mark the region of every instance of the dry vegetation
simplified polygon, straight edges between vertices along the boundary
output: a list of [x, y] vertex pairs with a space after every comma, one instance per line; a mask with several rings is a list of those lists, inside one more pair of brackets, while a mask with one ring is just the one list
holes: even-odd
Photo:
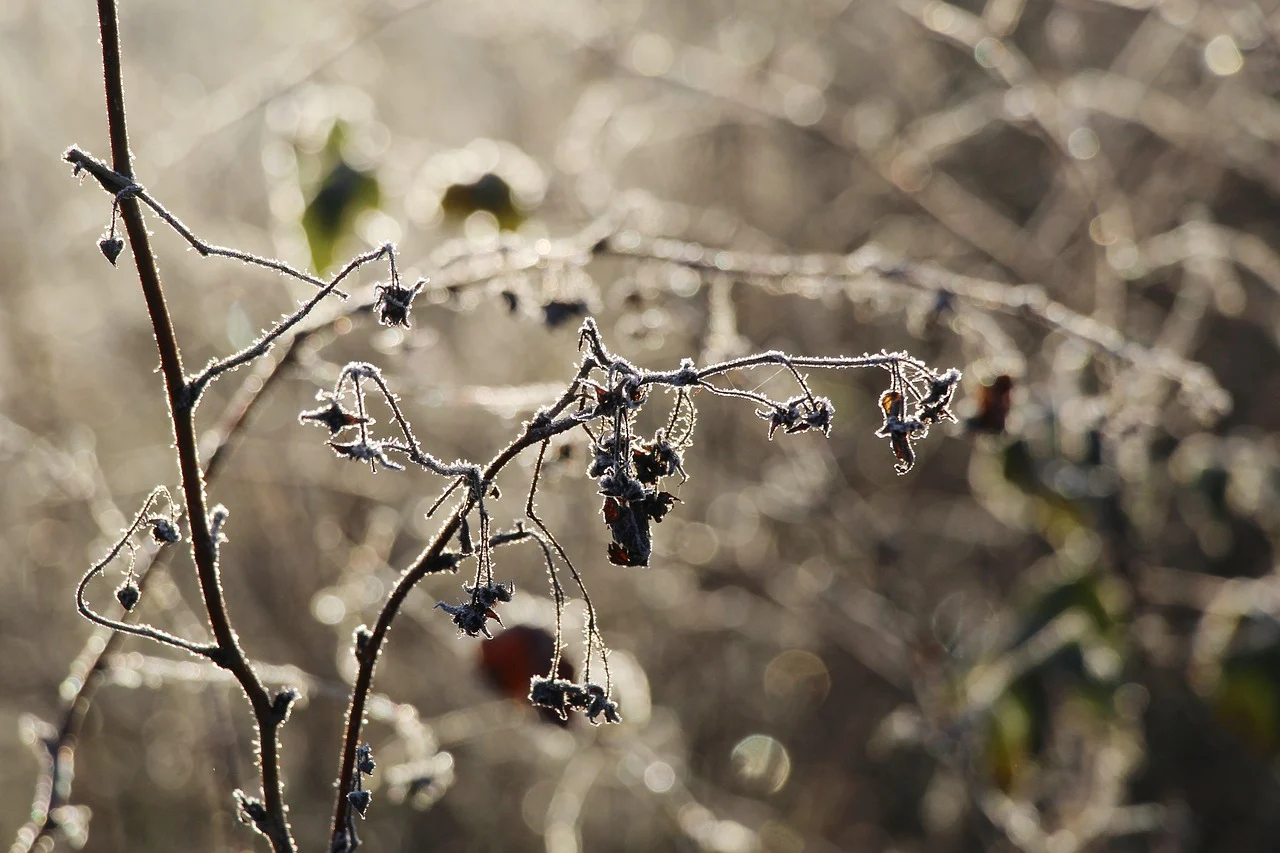
[[[512, 543], [421, 581], [405, 598], [379, 664], [363, 733], [377, 763], [359, 836], [370, 850], [1027, 851], [1246, 851], [1280, 847], [1280, 587], [1273, 550], [1280, 537], [1280, 12], [1271, 0], [654, 2], [395, 0], [291, 3], [121, 1], [125, 83], [136, 178], [203, 249], [145, 211], [188, 371], [234, 352], [317, 292], [311, 284], [206, 253], [206, 241], [330, 276], [362, 251], [369, 259], [259, 360], [208, 383], [196, 426], [221, 545], [227, 610], [268, 697], [289, 686], [300, 696], [280, 734], [281, 769], [298, 847], [328, 850], [357, 626], [375, 625], [387, 599], [445, 522], [451, 549], [512, 531]], [[96, 627], [76, 613], [75, 589], [160, 484], [182, 495], [155, 341], [127, 245], [115, 268], [102, 258], [113, 198], [58, 157], [70, 143], [109, 163], [97, 21], [85, 2], [0, 1], [0, 152], [5, 168], [0, 326], [0, 579], [0, 825], [27, 849], [264, 851], [271, 845], [237, 819], [236, 788], [259, 797], [252, 716], [232, 676], [198, 657], [210, 635], [184, 513], [179, 545], [134, 541], [142, 595], [131, 616], [188, 643], [198, 656]], [[605, 643], [621, 725], [557, 724], [486, 682], [478, 626], [504, 637], [458, 584], [515, 581], [515, 596], [487, 587], [508, 632], [556, 626], [547, 562], [564, 578], [566, 659], [581, 677], [586, 648]], [[299, 412], [324, 413], [316, 389], [339, 391], [354, 419], [362, 381], [375, 433], [353, 422], [338, 455], [441, 468], [440, 459], [490, 460], [556, 399], [605, 423], [532, 442], [497, 478], [501, 497], [462, 487], [426, 518], [451, 479], [340, 460]], [[659, 526], [626, 514], [656, 497], [600, 497], [609, 429], [652, 440], [658, 428], [679, 445], [681, 466], [637, 477], [674, 495]], [[922, 360], [839, 372], [774, 356], [692, 394], [684, 357], [702, 368], [760, 352], [845, 356], [889, 351]], [[951, 365], [963, 372], [950, 422], [915, 441], [909, 382], [924, 396]], [[560, 554], [525, 515], [534, 478], [538, 512], [590, 589], [599, 634], [579, 631], [588, 612]], [[128, 548], [87, 585], [87, 602], [115, 619]], [[410, 328], [383, 321], [420, 277]], [[377, 389], [384, 376], [413, 431], [401, 433]], [[484, 497], [463, 539], [450, 508]], [[404, 284], [388, 310], [388, 242]], [[616, 369], [578, 374], [584, 355]]]

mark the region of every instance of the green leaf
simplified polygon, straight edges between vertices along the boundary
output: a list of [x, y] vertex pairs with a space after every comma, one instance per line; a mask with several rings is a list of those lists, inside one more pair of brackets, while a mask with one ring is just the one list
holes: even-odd
[[334, 127], [321, 154], [320, 178], [308, 194], [301, 222], [309, 246], [313, 267], [320, 274], [327, 272], [333, 263], [341, 241], [352, 233], [357, 218], [364, 212], [378, 207], [381, 199], [380, 186], [374, 174], [351, 166], [342, 153], [345, 126], [339, 121]]

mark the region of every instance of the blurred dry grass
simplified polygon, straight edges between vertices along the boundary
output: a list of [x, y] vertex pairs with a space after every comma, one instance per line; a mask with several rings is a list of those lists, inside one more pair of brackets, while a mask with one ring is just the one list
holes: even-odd
[[[419, 433], [437, 457], [487, 458], [572, 372], [575, 321], [548, 330], [541, 304], [583, 299], [619, 351], [653, 368], [742, 345], [819, 354], [897, 349], [964, 370], [968, 405], [997, 374], [1016, 377], [1007, 434], [931, 436], [914, 473], [898, 479], [877, 428], [877, 376], [813, 377], [838, 408], [834, 434], [765, 441], [763, 422], [725, 400], [702, 401], [682, 504], [657, 530], [651, 569], [608, 566], [598, 505], [580, 447], [550, 471], [539, 505], [585, 570], [620, 672], [623, 727], [559, 730], [495, 698], [474, 673], [477, 648], [430, 605], [456, 595], [458, 578], [429, 579], [396, 627], [376, 685], [391, 701], [369, 730], [381, 770], [421, 757], [444, 795], [427, 810], [394, 803], [382, 786], [363, 832], [370, 849], [725, 850], [1268, 850], [1280, 845], [1280, 604], [1273, 551], [1280, 531], [1280, 217], [1280, 11], [1273, 2], [722, 2], [122, 2], [126, 79], [138, 179], [207, 240], [308, 264], [301, 220], [335, 119], [346, 127], [345, 162], [377, 177], [381, 196], [341, 249], [395, 239], [409, 271], [437, 281], [403, 336], [358, 318], [269, 392], [210, 494], [232, 509], [225, 561], [231, 610], [250, 654], [308, 690], [283, 735], [289, 796], [299, 842], [314, 850], [325, 838], [353, 626], [371, 619], [393, 576], [433, 530], [422, 518], [439, 484], [340, 465], [296, 416], [348, 357], [375, 360], [393, 376]], [[106, 154], [96, 22], [83, 2], [0, 2], [0, 157], [5, 165], [0, 372], [0, 567], [0, 829], [26, 820], [38, 763], [18, 735], [21, 715], [56, 718], [60, 685], [91, 632], [72, 606], [72, 589], [154, 484], [176, 481], [152, 338], [128, 263], [111, 270], [94, 247], [110, 211], [97, 187], [76, 185], [57, 156], [70, 142]], [[249, 849], [255, 842], [233, 819], [229, 790], [252, 782], [246, 713], [233, 689], [129, 641], [87, 718], [71, 800], [93, 810], [86, 850]], [[157, 226], [159, 256], [189, 367], [242, 344], [304, 293], [274, 276], [197, 256]], [[621, 208], [628, 212], [610, 257], [529, 270], [493, 248], [496, 224], [517, 225], [519, 245], [570, 235]], [[198, 600], [185, 555], [163, 564], [142, 607], [159, 624], [199, 637]], [[521, 202], [508, 215], [445, 216], [446, 188], [495, 172]], [[537, 555], [510, 551], [498, 566], [520, 589], [507, 623], [549, 620]], [[980, 281], [1043, 285], [1064, 332]], [[736, 275], [641, 256], [690, 249], [654, 236], [730, 250], [710, 261]], [[519, 518], [529, 467], [504, 480], [499, 520]], [[1213, 384], [1177, 359], [1203, 363], [1231, 395], [1231, 412], [1213, 419]], [[201, 412], [211, 426], [245, 375], [212, 390]], [[752, 253], [798, 255], [773, 274], [751, 274]], [[1097, 350], [1114, 328], [1142, 349]], [[483, 280], [450, 297], [441, 283]]]

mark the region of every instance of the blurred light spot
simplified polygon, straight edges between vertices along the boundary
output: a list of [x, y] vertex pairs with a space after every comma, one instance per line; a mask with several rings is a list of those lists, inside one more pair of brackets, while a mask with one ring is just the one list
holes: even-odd
[[351, 647], [349, 643], [335, 645], [334, 652], [334, 664], [339, 677], [346, 682], [353, 682], [357, 674], [358, 662], [355, 655], [351, 653]]
[[1083, 660], [1086, 669], [1093, 678], [1102, 681], [1110, 681], [1119, 676], [1123, 665], [1123, 660], [1117, 650], [1108, 645], [1100, 643], [1091, 643], [1084, 651]]
[[1117, 712], [1120, 716], [1128, 720], [1135, 721], [1139, 720], [1149, 704], [1150, 696], [1148, 691], [1143, 685], [1136, 683], [1127, 683], [1119, 687], [1115, 692], [1113, 701]]
[[577, 853], [580, 849], [576, 832], [572, 826], [558, 823], [548, 827], [544, 839], [546, 850], [550, 853]]
[[355, 224], [355, 229], [359, 236], [370, 245], [374, 246], [399, 242], [402, 236], [402, 230], [398, 221], [393, 217], [379, 210], [367, 210], [360, 214]]
[[616, 766], [616, 774], [619, 781], [628, 786], [640, 781], [647, 765], [642, 757], [633, 752], [627, 754], [620, 759]]
[[1006, 93], [1003, 100], [1003, 106], [1006, 113], [1011, 119], [1027, 119], [1035, 110], [1035, 96], [1030, 90], [1023, 86], [1013, 86]]
[[371, 346], [377, 351], [385, 354], [394, 352], [402, 346], [405, 339], [403, 331], [397, 327], [393, 327], [380, 330], [371, 338]]
[[1011, 814], [1007, 817], [1005, 825], [1009, 838], [1016, 845], [1024, 848], [1031, 845], [1035, 841], [1038, 834], [1039, 828], [1029, 806], [1021, 807], [1014, 806]]
[[745, 624], [750, 613], [750, 594], [740, 587], [730, 586], [717, 591], [709, 596], [706, 612], [706, 625], [718, 625], [721, 629], [732, 630]]
[[718, 853], [747, 853], [758, 850], [758, 840], [755, 833], [743, 824], [733, 820], [716, 821], [710, 837], [702, 840], [703, 848]]
[[988, 69], [996, 66], [1004, 59], [1006, 52], [1002, 43], [994, 38], [985, 36], [974, 48], [974, 59], [981, 66]]
[[1159, 14], [1167, 23], [1178, 29], [1187, 29], [1200, 12], [1199, 4], [1192, 0], [1166, 0], [1158, 4]]
[[780, 742], [768, 735], [756, 734], [743, 739], [732, 750], [731, 757], [734, 773], [746, 786], [768, 794], [776, 793], [787, 783], [791, 770], [791, 762], [788, 752]]
[[955, 10], [947, 4], [939, 2], [929, 3], [922, 16], [925, 26], [934, 31], [943, 34], [950, 32], [953, 28], [956, 22]]
[[340, 526], [332, 516], [326, 515], [319, 519], [314, 526], [312, 537], [313, 543], [322, 551], [330, 551], [338, 547], [343, 541], [344, 535]]
[[800, 84], [789, 89], [784, 96], [783, 103], [783, 110], [789, 120], [798, 126], [806, 127], [816, 124], [823, 116], [826, 106], [822, 92], [815, 87], [804, 84]]
[[374, 574], [370, 574], [362, 578], [360, 584], [360, 596], [364, 605], [372, 607], [381, 602], [386, 595], [386, 587], [383, 581]]
[[630, 725], [639, 727], [648, 722], [652, 714], [652, 702], [649, 680], [643, 667], [633, 655], [622, 650], [614, 650], [609, 657], [614, 684], [620, 707], [623, 708]]
[[721, 539], [737, 543], [749, 541], [755, 536], [759, 528], [759, 511], [755, 502], [749, 495], [741, 492], [728, 492], [716, 498], [707, 509], [707, 522], [718, 534]]
[[934, 637], [947, 649], [954, 650], [964, 643], [971, 633], [971, 620], [969, 595], [963, 589], [946, 596], [935, 608], [932, 615], [931, 624]]
[[765, 822], [760, 828], [759, 833], [762, 848], [773, 853], [803, 853], [805, 846], [804, 838], [793, 828], [777, 821], [770, 820]]
[[148, 775], [158, 786], [173, 791], [181, 789], [191, 776], [197, 751], [191, 748], [194, 738], [189, 719], [173, 712], [161, 712], [151, 716], [143, 726], [143, 739], [147, 745], [145, 751], [145, 764]]
[[675, 773], [672, 767], [665, 762], [655, 761], [646, 768], [643, 775], [644, 786], [654, 793], [662, 794], [668, 792], [675, 783]]
[[692, 571], [688, 567], [676, 566], [657, 567], [646, 576], [646, 582], [641, 589], [641, 593], [647, 602], [658, 608], [670, 608], [684, 603], [697, 593], [697, 582]]
[[545, 831], [546, 813], [555, 790], [555, 784], [545, 780], [531, 785], [522, 800], [521, 811], [525, 823], [531, 831], [537, 834], [541, 834]]
[[1140, 259], [1140, 253], [1133, 243], [1127, 240], [1120, 240], [1106, 247], [1106, 258], [1112, 268], [1123, 274], [1136, 267]]
[[654, 116], [652, 110], [634, 108], [622, 111], [617, 114], [613, 125], [616, 138], [621, 145], [627, 148], [637, 147], [645, 143], [653, 134]]
[[226, 323], [226, 337], [231, 346], [237, 349], [245, 347], [255, 339], [256, 335], [255, 329], [239, 301], [235, 301], [228, 309]]
[[701, 277], [694, 270], [687, 267], [677, 267], [672, 269], [668, 279], [668, 286], [675, 295], [685, 298], [689, 298], [696, 294], [701, 285]]
[[1092, 129], [1085, 127], [1079, 127], [1072, 131], [1067, 140], [1067, 147], [1070, 155], [1079, 160], [1089, 160], [1098, 154], [1100, 149], [1100, 143], [1096, 134]]
[[718, 28], [717, 37], [722, 52], [744, 65], [753, 65], [765, 59], [774, 46], [774, 36], [771, 28], [745, 17], [735, 17], [729, 19]]
[[74, 699], [81, 688], [83, 683], [80, 678], [74, 675], [70, 675], [59, 684], [59, 697], [65, 702], [70, 702]]
[[670, 323], [669, 315], [665, 311], [655, 308], [650, 308], [641, 315], [641, 323], [646, 327], [650, 329], [656, 329], [664, 327]]
[[843, 138], [853, 143], [863, 150], [876, 150], [886, 145], [894, 133], [896, 122], [895, 106], [890, 102], [871, 99], [859, 104], [847, 113], [842, 129]]
[[330, 625], [336, 625], [345, 618], [347, 609], [342, 599], [332, 593], [322, 592], [313, 597], [311, 610], [314, 618], [320, 623]]
[[1062, 548], [1063, 555], [1077, 566], [1085, 567], [1091, 565], [1097, 560], [1102, 548], [1102, 541], [1100, 536], [1094, 532], [1085, 528], [1078, 528], [1069, 533], [1063, 543]]
[[190, 753], [186, 751], [169, 747], [160, 749], [153, 746], [147, 753], [147, 769], [150, 777], [158, 786], [173, 791], [179, 790], [184, 786], [191, 774], [192, 764]]
[[933, 777], [921, 802], [921, 818], [932, 834], [944, 832], [956, 825], [965, 812], [967, 801], [967, 792], [963, 782], [956, 774], [944, 771], [937, 771]]
[[1104, 212], [1093, 218], [1090, 223], [1089, 228], [1090, 237], [1097, 245], [1106, 246], [1114, 242], [1118, 236], [1114, 221], [1114, 215], [1108, 212]]
[[56, 520], [45, 518], [34, 521], [27, 529], [27, 550], [32, 560], [38, 565], [47, 567], [62, 564], [68, 561], [69, 550], [72, 540], [64, 526]]
[[491, 240], [500, 232], [500, 225], [496, 216], [488, 210], [477, 210], [466, 217], [463, 226], [463, 233], [468, 240], [477, 241]]
[[699, 804], [691, 802], [681, 807], [677, 814], [677, 822], [683, 832], [690, 837], [695, 839], [705, 834], [709, 828], [715, 823], [714, 816], [709, 810]]
[[931, 177], [931, 165], [927, 159], [916, 152], [907, 151], [894, 158], [890, 166], [890, 178], [899, 189], [909, 193], [916, 192], [924, 188], [928, 183]]
[[793, 649], [782, 652], [771, 661], [764, 673], [763, 684], [766, 694], [775, 699], [784, 700], [800, 705], [818, 705], [825, 699], [830, 689], [831, 681], [829, 672], [821, 658], [809, 651]]
[[1229, 280], [1222, 280], [1214, 291], [1214, 304], [1218, 311], [1226, 317], [1237, 317], [1243, 312], [1246, 305], [1246, 296], [1244, 291], [1237, 281]]
[[719, 549], [719, 538], [714, 528], [698, 522], [692, 522], [683, 526], [677, 534], [675, 552], [680, 559], [692, 565], [706, 565], [714, 559]]
[[1059, 10], [1052, 13], [1046, 23], [1046, 34], [1051, 45], [1058, 52], [1066, 56], [1073, 56], [1077, 54], [1083, 44], [1085, 35], [1085, 28], [1080, 16], [1074, 12], [1063, 10]]
[[661, 76], [669, 70], [674, 59], [673, 51], [668, 41], [659, 35], [651, 33], [644, 33], [635, 38], [631, 46], [631, 62], [637, 72], [646, 76]]
[[742, 824], [732, 820], [718, 821], [709, 810], [697, 803], [689, 803], [681, 808], [677, 815], [677, 821], [682, 831], [702, 849], [722, 853], [742, 853], [759, 850], [759, 840], [753, 832]]
[[1237, 73], [1243, 68], [1243, 58], [1233, 38], [1228, 35], [1220, 35], [1209, 41], [1204, 50], [1204, 63], [1213, 74], [1220, 76], [1229, 76]]

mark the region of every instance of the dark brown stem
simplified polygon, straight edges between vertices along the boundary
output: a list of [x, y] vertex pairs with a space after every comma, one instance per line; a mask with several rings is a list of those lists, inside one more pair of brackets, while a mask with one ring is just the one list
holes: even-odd
[[[266, 818], [259, 826], [278, 853], [296, 850], [287, 822], [279, 766], [277, 731], [280, 722], [272, 709], [272, 699], [246, 657], [231, 626], [219, 578], [216, 543], [210, 533], [205, 492], [196, 443], [193, 400], [183, 372], [181, 354], [138, 201], [129, 194], [120, 198], [120, 209], [156, 339], [172, 423], [195, 565], [210, 625], [218, 650], [214, 659], [237, 679], [251, 703], [258, 731], [260, 765]], [[98, 0], [109, 133], [114, 171], [130, 181], [134, 178], [128, 140], [116, 0]]]

